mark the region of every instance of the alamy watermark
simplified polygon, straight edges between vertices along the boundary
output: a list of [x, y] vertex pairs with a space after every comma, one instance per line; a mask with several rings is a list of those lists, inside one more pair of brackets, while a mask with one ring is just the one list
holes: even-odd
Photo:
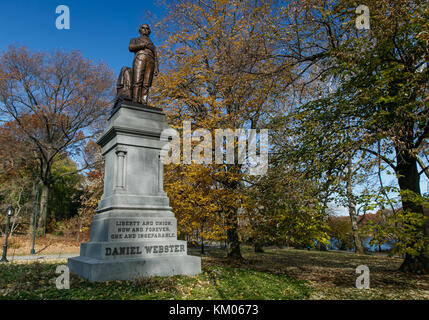
[[56, 274], [60, 274], [56, 279], [56, 288], [60, 290], [63, 289], [70, 289], [70, 273], [69, 268], [65, 265], [58, 265], [55, 272]]
[[357, 277], [356, 282], [356, 288], [361, 289], [369, 289], [370, 287], [370, 272], [368, 266], [364, 265], [361, 265], [356, 268], [356, 273], [359, 274], [361, 274]]
[[355, 21], [356, 27], [356, 28], [360, 30], [362, 29], [366, 29], [366, 30], [370, 29], [370, 12], [368, 6], [364, 5], [359, 5], [356, 9], [356, 14], [358, 14]]
[[66, 5], [60, 5], [56, 7], [56, 14], [60, 15], [56, 18], [55, 25], [58, 30], [69, 30], [70, 28], [70, 10], [68, 6]]
[[[161, 158], [164, 164], [189, 164], [193, 163], [198, 164], [240, 164], [247, 168], [249, 175], [263, 175], [267, 172], [268, 166], [268, 129], [261, 129], [258, 134], [257, 129], [215, 129], [214, 135], [209, 130], [199, 128], [192, 132], [190, 121], [183, 121], [182, 139], [177, 130], [171, 128], [163, 130], [161, 134], [161, 140], [167, 142], [161, 151]], [[257, 145], [259, 141], [259, 152], [257, 152]]]

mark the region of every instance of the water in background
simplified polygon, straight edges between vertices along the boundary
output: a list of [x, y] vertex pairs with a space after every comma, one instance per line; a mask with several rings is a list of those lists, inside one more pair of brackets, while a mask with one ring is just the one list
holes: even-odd
[[[369, 244], [372, 238], [364, 238], [366, 239], [362, 239], [362, 244], [365, 249], [371, 252], [377, 252], [382, 251], [386, 252], [391, 250], [393, 246], [396, 241], [392, 240], [381, 245], [371, 245]], [[335, 238], [331, 238], [329, 241], [329, 245], [327, 245], [327, 249], [330, 250], [339, 250], [340, 248], [340, 242], [339, 240]], [[353, 249], [347, 249], [347, 251], [356, 251]]]

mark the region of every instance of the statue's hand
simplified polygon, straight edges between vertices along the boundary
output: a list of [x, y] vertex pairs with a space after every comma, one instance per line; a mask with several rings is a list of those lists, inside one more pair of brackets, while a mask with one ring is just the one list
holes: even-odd
[[140, 50], [144, 50], [146, 47], [146, 43], [142, 41], [136, 41], [136, 44], [139, 49]]
[[135, 38], [130, 41], [130, 45], [129, 47], [130, 51], [135, 51], [144, 50], [146, 46], [146, 43], [142, 41], [138, 38]]

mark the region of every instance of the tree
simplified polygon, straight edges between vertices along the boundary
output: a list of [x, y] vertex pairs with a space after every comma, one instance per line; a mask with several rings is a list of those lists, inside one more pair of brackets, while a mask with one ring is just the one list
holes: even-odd
[[315, 181], [306, 178], [303, 173], [293, 170], [276, 162], [267, 174], [257, 181], [250, 190], [250, 199], [248, 207], [251, 211], [249, 218], [251, 226], [252, 238], [256, 247], [263, 241], [296, 246], [314, 247], [315, 241], [322, 244], [328, 244], [327, 212], [323, 202], [323, 196], [319, 191]]
[[350, 220], [345, 217], [329, 217], [328, 221], [329, 227], [329, 231], [328, 233], [331, 238], [331, 241], [335, 241], [337, 246], [339, 250], [346, 250], [354, 248], [354, 237]]
[[[417, 201], [411, 200], [410, 193], [420, 198], [420, 175], [417, 166], [417, 159], [423, 144], [429, 133], [429, 122], [427, 104], [429, 74], [423, 70], [428, 60], [428, 21], [429, 13], [423, 2], [417, 1], [406, 1], [392, 4], [385, 1], [372, 4], [372, 9], [376, 14], [369, 35], [361, 41], [352, 41], [346, 51], [359, 46], [365, 50], [361, 62], [357, 64], [351, 55], [339, 55], [339, 60], [348, 65], [350, 78], [337, 95], [336, 102], [352, 101], [350, 107], [355, 108], [353, 114], [361, 122], [366, 134], [364, 143], [360, 145], [360, 149], [371, 151], [375, 142], [381, 140], [388, 148], [386, 153], [382, 154], [376, 149], [376, 156], [380, 158], [393, 169], [397, 176], [402, 200], [402, 207], [405, 214], [419, 214], [423, 220], [423, 206]], [[405, 252], [406, 256], [400, 270], [418, 273], [429, 273], [428, 241], [414, 252]], [[426, 215], [426, 221], [422, 229], [425, 236], [429, 237], [429, 220]], [[394, 160], [389, 156], [394, 153]], [[377, 14], [387, 12], [385, 15]]]
[[28, 218], [34, 208], [33, 204], [32, 189], [32, 182], [24, 170], [21, 171], [8, 179], [3, 179], [0, 183], [0, 203], [2, 203], [2, 210], [11, 205], [14, 207], [15, 211], [11, 221], [10, 233], [11, 237], [17, 229], [22, 227], [26, 221], [28, 224]]
[[196, 242], [198, 239], [201, 243], [202, 253], [204, 253], [204, 240], [209, 241], [219, 241], [225, 239], [225, 228], [222, 210], [223, 199], [231, 198], [231, 196], [226, 190], [214, 187], [216, 184], [210, 174], [210, 169], [200, 165], [185, 166], [177, 165], [171, 165], [167, 167], [165, 178], [165, 187], [166, 191], [170, 196], [170, 200], [178, 222], [178, 236], [187, 236], [187, 239]]
[[[320, 99], [316, 99], [304, 105], [300, 110], [301, 128], [305, 130], [309, 125], [320, 124], [319, 137], [339, 135], [346, 130], [354, 134], [343, 141], [342, 150], [358, 150], [383, 161], [395, 171], [398, 181], [404, 214], [419, 215], [425, 221], [420, 230], [427, 237], [429, 233], [429, 219], [424, 218], [421, 202], [410, 200], [421, 196], [420, 185], [420, 177], [424, 170], [418, 172], [417, 161], [429, 132], [429, 122], [427, 104], [427, 93], [428, 73], [424, 71], [428, 58], [428, 11], [423, 1], [368, 1], [371, 14], [371, 29], [357, 34], [329, 51], [330, 74], [340, 83], [335, 90]], [[429, 273], [428, 245], [426, 240], [420, 247], [413, 246], [413, 251], [404, 251], [406, 256], [400, 270], [418, 273]], [[343, 16], [345, 25], [353, 27], [355, 19], [347, 14], [356, 3], [355, 1], [344, 1], [338, 4], [333, 4], [333, 10], [339, 16]], [[402, 219], [409, 223], [410, 219]]]
[[12, 235], [16, 228], [30, 222], [30, 231], [32, 231], [33, 224], [32, 219], [35, 206], [36, 191], [38, 182], [37, 175], [37, 163], [33, 156], [29, 151], [29, 146], [18, 133], [17, 122], [11, 121], [0, 126], [0, 202], [6, 207], [10, 205], [15, 206], [15, 213], [12, 219], [11, 233]]
[[[0, 109], [3, 113], [4, 118], [15, 121], [17, 125], [17, 132], [29, 147], [28, 151], [38, 162], [38, 175], [42, 185], [40, 197], [40, 215], [38, 229], [39, 234], [44, 234], [47, 215], [47, 207], [50, 188], [54, 181], [64, 175], [73, 174], [69, 172], [53, 177], [52, 172], [52, 167], [55, 160], [59, 157], [70, 156], [78, 156], [88, 140], [101, 131], [99, 126], [108, 110], [112, 96], [113, 77], [111, 72], [103, 63], [96, 64], [84, 58], [76, 51], [69, 53], [58, 51], [54, 53], [33, 52], [26, 48], [9, 47], [3, 54], [0, 60]], [[90, 165], [85, 162], [79, 170], [86, 168]]]
[[[67, 173], [75, 173], [78, 169], [76, 163], [68, 157], [54, 162], [52, 166], [52, 175], [55, 182], [54, 184], [50, 186], [51, 191], [48, 204], [49, 209], [48, 213], [55, 221], [66, 220], [77, 214], [80, 203], [80, 198], [82, 193], [82, 189], [83, 176], [80, 174], [64, 174]], [[58, 176], [62, 176], [59, 178], [55, 178]]]
[[[213, 142], [215, 129], [263, 128], [269, 114], [275, 107], [284, 92], [284, 82], [286, 70], [281, 70], [274, 66], [274, 60], [266, 57], [272, 52], [272, 45], [265, 29], [265, 20], [268, 15], [272, 15], [269, 3], [259, 3], [251, 1], [239, 1], [229, 2], [220, 0], [204, 1], [184, 0], [171, 4], [167, 18], [158, 25], [166, 35], [166, 41], [161, 51], [163, 69], [155, 85], [152, 101], [158, 106], [164, 108], [170, 123], [179, 128], [183, 120], [191, 120], [193, 128], [204, 128], [211, 132]], [[210, 171], [212, 190], [218, 188], [223, 189], [228, 196], [222, 197], [222, 208], [228, 244], [228, 257], [241, 259], [239, 229], [239, 213], [246, 175], [246, 166], [235, 157], [232, 163], [225, 162], [216, 164], [203, 163]], [[214, 160], [215, 150], [211, 148], [208, 158]], [[232, 146], [237, 156], [238, 143], [236, 139]], [[276, 74], [270, 72], [274, 68], [278, 69]], [[183, 170], [188, 173], [193, 170]], [[170, 194], [173, 199], [177, 196]]]
[[80, 205], [78, 209], [78, 213], [66, 222], [64, 226], [64, 233], [75, 236], [78, 242], [81, 236], [87, 234], [93, 218], [96, 213], [98, 206], [98, 204], [103, 194], [104, 184], [104, 163], [101, 151], [101, 147], [92, 140], [89, 140], [84, 150], [88, 162], [94, 164], [90, 172], [85, 175], [82, 193], [80, 197]]

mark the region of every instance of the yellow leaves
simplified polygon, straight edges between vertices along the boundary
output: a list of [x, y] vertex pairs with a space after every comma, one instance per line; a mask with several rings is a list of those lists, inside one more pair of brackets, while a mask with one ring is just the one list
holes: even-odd
[[225, 212], [231, 208], [236, 208], [240, 203], [243, 197], [238, 190], [232, 190], [226, 189], [220, 185], [214, 180], [213, 175], [216, 166], [194, 165], [170, 165], [165, 167], [165, 189], [170, 198], [172, 207], [178, 221], [178, 228], [181, 233], [193, 238], [198, 234], [209, 240], [218, 240], [224, 238], [228, 223], [224, 218]]
[[[280, 79], [260, 75], [268, 72], [271, 76], [278, 68], [271, 59], [264, 56], [273, 52], [268, 43], [268, 31], [263, 28], [267, 15], [272, 12], [270, 4], [265, 2], [255, 4], [244, 1], [210, 0], [207, 4], [203, 2], [184, 2], [170, 12], [169, 19], [177, 25], [180, 32], [170, 37], [164, 45], [165, 73], [154, 83], [153, 94], [153, 102], [165, 109], [170, 124], [180, 130], [182, 121], [191, 119], [193, 128], [204, 128], [211, 132], [217, 129], [233, 129], [244, 128], [250, 123], [257, 127], [262, 128], [269, 112], [284, 92], [284, 86]], [[246, 178], [239, 165], [204, 165], [191, 165], [169, 166], [165, 167], [165, 187], [176, 215], [180, 231], [188, 235], [202, 231], [206, 237], [214, 238], [223, 235], [226, 229], [238, 221], [226, 221], [225, 216], [247, 205], [246, 191], [241, 185]], [[246, 220], [247, 211], [242, 209], [238, 219]]]

